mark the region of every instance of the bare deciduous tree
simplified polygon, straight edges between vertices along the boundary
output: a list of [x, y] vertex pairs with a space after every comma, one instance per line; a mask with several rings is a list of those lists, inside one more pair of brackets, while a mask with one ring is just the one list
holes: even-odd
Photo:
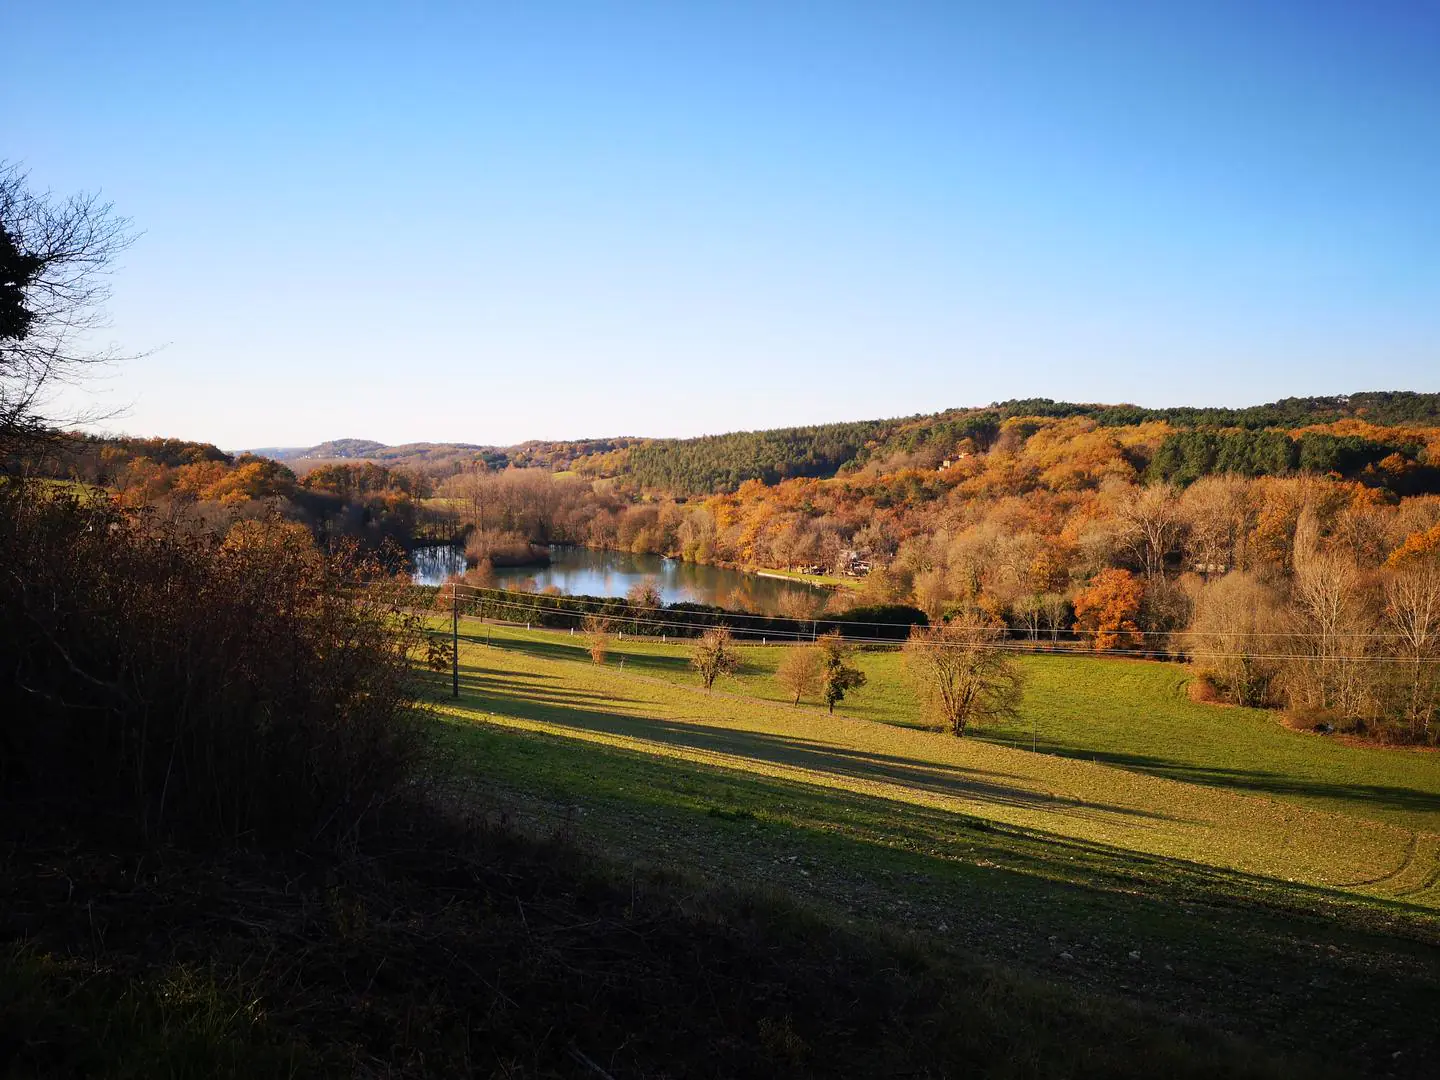
[[1255, 577], [1238, 570], [1215, 579], [1202, 587], [1196, 600], [1189, 647], [1198, 669], [1205, 674], [1228, 700], [1236, 704], [1258, 706], [1270, 703], [1273, 684], [1280, 670], [1277, 662], [1267, 658], [1279, 654], [1284, 622], [1280, 600]]
[[978, 622], [957, 620], [936, 627], [913, 627], [904, 649], [906, 670], [934, 723], [960, 737], [971, 724], [1016, 718], [1022, 698], [1024, 678], [1018, 663], [1002, 647], [1002, 630]]
[[1178, 491], [1170, 485], [1158, 484], [1129, 491], [1116, 508], [1116, 518], [1121, 523], [1123, 540], [1134, 553], [1149, 580], [1162, 573], [1166, 557], [1178, 544], [1183, 528]]
[[483, 529], [490, 485], [486, 483], [487, 467], [483, 461], [468, 462], [461, 472], [446, 479], [440, 486], [440, 493], [447, 501], [459, 520], [478, 529]]
[[45, 437], [60, 426], [98, 419], [100, 415], [63, 408], [56, 400], [57, 390], [81, 381], [99, 366], [122, 358], [114, 348], [96, 348], [90, 336], [108, 324], [104, 306], [110, 295], [108, 276], [117, 255], [134, 240], [128, 220], [115, 214], [112, 205], [93, 194], [78, 194], [63, 198], [30, 189], [27, 175], [14, 163], [0, 162], [0, 447], [19, 447]]
[[943, 569], [932, 566], [915, 574], [913, 586], [913, 594], [916, 605], [926, 612], [927, 616], [932, 620], [939, 620], [943, 615], [950, 601], [949, 590], [946, 583], [946, 575]]
[[699, 675], [705, 688], [709, 691], [719, 676], [731, 674], [740, 667], [740, 657], [735, 648], [733, 635], [728, 628], [722, 626], [709, 629], [692, 645], [691, 664]]
[[1045, 627], [1050, 634], [1052, 643], [1058, 642], [1058, 634], [1064, 627], [1069, 614], [1069, 604], [1063, 595], [1056, 593], [1047, 593], [1040, 596], [1041, 606], [1041, 616]]
[[1301, 658], [1291, 663], [1287, 679], [1292, 704], [1337, 711], [1346, 717], [1361, 717], [1370, 712], [1369, 703], [1375, 666], [1362, 662], [1373, 623], [1365, 599], [1361, 570], [1349, 557], [1321, 545], [1314, 513], [1307, 508], [1300, 515], [1294, 540], [1293, 617], [1297, 637], [1292, 651]]
[[793, 698], [793, 703], [798, 705], [803, 696], [817, 694], [821, 687], [823, 671], [823, 659], [820, 649], [813, 645], [797, 645], [786, 648], [775, 673], [776, 682]]
[[1385, 619], [1406, 669], [1398, 704], [1411, 738], [1428, 743], [1435, 738], [1435, 717], [1440, 708], [1440, 565], [1433, 558], [1402, 566], [1385, 583]]
[[1208, 577], [1225, 573], [1242, 564], [1244, 541], [1253, 523], [1254, 515], [1248, 495], [1250, 486], [1244, 478], [1231, 475], [1203, 477], [1185, 489], [1179, 500], [1180, 513], [1187, 530], [1186, 549], [1190, 568]]
[[824, 609], [828, 596], [823, 591], [815, 589], [790, 589], [781, 593], [777, 604], [779, 615], [799, 621], [816, 619]]
[[634, 584], [627, 590], [626, 598], [637, 614], [637, 632], [639, 632], [639, 622], [645, 620], [654, 621], [655, 612], [664, 605], [663, 594], [655, 580], [647, 578]]
[[1036, 640], [1044, 618], [1044, 604], [1043, 597], [1033, 594], [1021, 596], [1014, 604], [1013, 610], [1016, 617], [1026, 630], [1031, 641]]

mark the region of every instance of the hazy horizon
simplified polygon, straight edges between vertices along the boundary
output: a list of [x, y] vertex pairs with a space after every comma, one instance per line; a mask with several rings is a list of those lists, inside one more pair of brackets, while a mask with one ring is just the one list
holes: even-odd
[[[251, 452], [265, 450], [295, 451], [346, 440], [369, 441], [393, 447], [415, 444], [465, 444], [501, 448], [531, 442], [574, 442], [626, 438], [649, 439], [681, 439], [807, 426], [872, 421], [889, 421], [940, 414], [948, 411], [989, 408], [1017, 398], [1007, 398], [976, 404], [953, 404], [905, 414], [851, 416], [755, 427], [732, 427], [676, 434], [651, 431], [608, 431], [579, 434], [550, 434], [528, 435], [512, 440], [500, 441], [469, 437], [443, 438], [425, 435], [417, 438], [388, 439], [365, 433], [330, 434], [317, 438], [289, 443], [242, 442], [221, 444], [212, 439], [166, 431], [136, 431], [117, 424], [92, 425], [83, 429], [101, 436], [144, 438], [178, 438], [215, 444], [228, 452]], [[1072, 404], [1112, 406], [1130, 405], [1153, 409], [1189, 407], [1200, 408], [1241, 408], [1269, 404], [1279, 399], [1227, 403], [1179, 401], [1149, 402], [1131, 400], [1066, 402]], [[1369, 392], [1407, 392], [1411, 387], [1366, 388], [1327, 393], [1282, 395], [1299, 398], [1346, 396]]]

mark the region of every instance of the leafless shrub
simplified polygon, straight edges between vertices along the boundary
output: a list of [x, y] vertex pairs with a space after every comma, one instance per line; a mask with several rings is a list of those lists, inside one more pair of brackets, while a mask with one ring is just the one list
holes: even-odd
[[597, 665], [603, 665], [611, 645], [612, 635], [610, 620], [602, 615], [587, 615], [582, 621], [581, 626], [592, 662]]
[[816, 694], [820, 691], [823, 671], [823, 659], [820, 649], [813, 645], [797, 645], [786, 648], [776, 670], [775, 680], [793, 699], [793, 703], [798, 705], [803, 696]]

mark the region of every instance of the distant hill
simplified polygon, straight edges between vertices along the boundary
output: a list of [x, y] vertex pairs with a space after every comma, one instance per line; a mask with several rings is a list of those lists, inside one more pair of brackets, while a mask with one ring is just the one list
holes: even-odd
[[1104, 427], [1123, 427], [1162, 420], [1180, 431], [1283, 430], [1356, 418], [1385, 428], [1440, 424], [1440, 394], [1405, 391], [1369, 391], [1346, 395], [1295, 397], [1244, 408], [1171, 407], [1149, 408], [1127, 404], [1071, 403], [1042, 398], [1013, 400], [908, 417], [721, 434], [682, 439], [611, 438], [570, 440], [533, 440], [507, 447], [464, 443], [414, 443], [391, 446], [373, 440], [342, 438], [305, 448], [264, 448], [250, 452], [295, 464], [303, 472], [306, 462], [360, 460], [448, 472], [482, 460], [488, 468], [520, 467], [624, 478], [639, 486], [686, 494], [731, 491], [752, 478], [771, 483], [790, 477], [827, 477], [872, 463], [910, 459], [940, 460], [967, 447], [986, 448], [1006, 420], [1019, 417], [1085, 417]]
[[348, 438], [328, 441], [311, 448], [302, 456], [324, 458], [373, 458], [390, 449], [385, 444], [372, 440]]
[[1233, 427], [1254, 430], [1265, 428], [1293, 427], [1358, 418], [1380, 426], [1440, 423], [1440, 394], [1408, 391], [1366, 391], [1353, 394], [1286, 398], [1266, 404], [1239, 408], [1215, 408], [1184, 406], [1149, 409], [1132, 405], [1073, 404], [1041, 398], [1006, 401], [990, 407], [1004, 416], [1091, 417], [1104, 426], [1124, 426], [1162, 419], [1177, 427]]
[[579, 459], [620, 451], [646, 440], [630, 437], [565, 440], [532, 440], [509, 447], [463, 443], [412, 443], [391, 446], [372, 440], [350, 438], [331, 440], [309, 447], [279, 447], [257, 448], [245, 452], [303, 466], [307, 462], [368, 461], [389, 465], [442, 466], [457, 462], [484, 461], [488, 468], [544, 468], [556, 471], [568, 469]]
[[327, 441], [310, 447], [273, 447], [253, 449], [247, 452], [291, 464], [301, 471], [323, 462], [366, 461], [389, 465], [403, 465], [415, 467], [444, 467], [456, 462], [466, 463], [482, 459], [490, 467], [503, 467], [507, 460], [505, 453], [494, 447], [463, 443], [415, 443], [392, 446], [374, 440], [346, 438]]
[[400, 447], [392, 447], [374, 440], [351, 438], [330, 440], [310, 447], [275, 447], [252, 449], [250, 453], [278, 460], [315, 459], [353, 459], [378, 460], [388, 456], [405, 456], [420, 449], [443, 445], [452, 446], [456, 449], [469, 449], [478, 450], [483, 448], [466, 444], [410, 444]]
[[[903, 418], [724, 434], [687, 439], [639, 440], [627, 450], [577, 461], [574, 467], [586, 474], [624, 477], [639, 486], [686, 494], [732, 491], [747, 480], [757, 479], [769, 484], [790, 477], [828, 477], [872, 463], [882, 465], [908, 462], [933, 466], [953, 454], [988, 447], [1005, 421], [1021, 417], [1063, 418], [1084, 417], [1103, 427], [1126, 427], [1160, 420], [1182, 433], [1196, 431], [1291, 429], [1352, 419], [1391, 429], [1440, 424], [1440, 394], [1405, 391], [1373, 391], [1345, 395], [1293, 398], [1242, 408], [1169, 407], [1147, 408], [1128, 404], [1070, 403], [1041, 398], [1008, 401]], [[1219, 455], [1219, 449], [1186, 444], [1172, 447], [1172, 453], [1190, 462], [1176, 469], [1195, 471], [1194, 458]], [[1380, 459], [1396, 448], [1393, 441], [1343, 448], [1347, 454]], [[1335, 448], [1310, 450], [1328, 460]], [[1249, 453], [1255, 440], [1241, 440]], [[1331, 467], [1317, 458], [1311, 467]]]

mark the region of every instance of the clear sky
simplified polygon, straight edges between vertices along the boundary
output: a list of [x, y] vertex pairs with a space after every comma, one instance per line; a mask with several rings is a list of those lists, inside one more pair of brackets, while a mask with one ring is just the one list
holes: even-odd
[[39, 186], [100, 189], [145, 232], [115, 277], [112, 338], [129, 349], [161, 348], [113, 373], [103, 401], [130, 406], [121, 428], [243, 446], [303, 445], [334, 437], [485, 442], [611, 434], [674, 435], [915, 413], [1020, 396], [1165, 404], [1248, 404], [1294, 394], [1404, 388], [1440, 391], [1440, 1], [863, 2], [452, 3], [345, 0], [156, 3], [72, 1], [3, 6], [0, 155], [24, 161]]

